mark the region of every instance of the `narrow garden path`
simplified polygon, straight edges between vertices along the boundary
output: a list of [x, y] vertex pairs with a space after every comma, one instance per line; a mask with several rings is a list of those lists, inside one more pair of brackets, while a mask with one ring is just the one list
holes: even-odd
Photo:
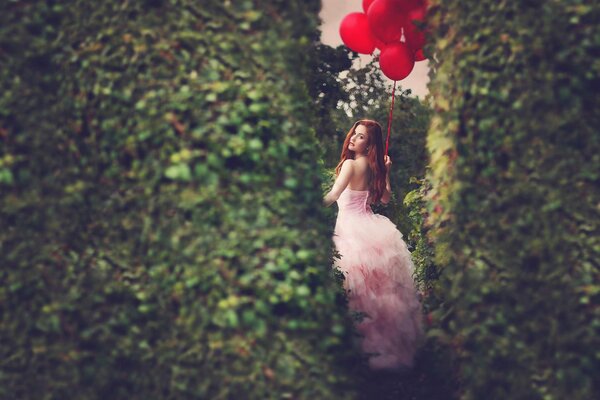
[[364, 365], [357, 367], [355, 372], [360, 382], [360, 400], [450, 400], [457, 399], [458, 386], [448, 353], [431, 342], [427, 342], [420, 351], [415, 360], [415, 364], [412, 369], [398, 372], [377, 372], [371, 371]]

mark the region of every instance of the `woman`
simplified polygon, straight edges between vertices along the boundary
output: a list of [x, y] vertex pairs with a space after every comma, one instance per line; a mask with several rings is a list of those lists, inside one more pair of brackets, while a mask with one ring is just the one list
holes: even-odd
[[345, 139], [339, 164], [336, 168], [337, 177], [332, 189], [323, 200], [326, 207], [337, 201], [339, 209], [333, 239], [341, 258], [335, 264], [345, 275], [344, 287], [348, 294], [348, 305], [351, 310], [367, 314], [357, 325], [357, 329], [363, 336], [361, 345], [363, 352], [370, 354], [369, 365], [372, 370], [411, 367], [421, 332], [421, 312], [412, 276], [414, 269], [410, 254], [400, 232], [387, 217], [372, 213], [370, 205], [377, 202], [388, 203], [391, 195], [389, 172], [392, 163], [389, 157], [384, 155], [381, 125], [371, 120], [359, 120], [352, 126]]

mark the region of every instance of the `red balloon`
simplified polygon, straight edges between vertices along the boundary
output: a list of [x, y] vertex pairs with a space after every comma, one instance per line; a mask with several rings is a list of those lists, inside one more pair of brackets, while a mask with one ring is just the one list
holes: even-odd
[[396, 7], [398, 7], [405, 13], [416, 8], [422, 7], [424, 4], [424, 0], [392, 0], [394, 4], [395, 2]]
[[424, 54], [422, 49], [420, 49], [416, 51], [414, 55], [415, 61], [416, 62], [423, 61], [427, 59], [427, 58]]
[[375, 47], [380, 50], [382, 50], [387, 44], [384, 42], [378, 39], [377, 37], [373, 36], [374, 41], [375, 43]]
[[367, 13], [370, 6], [375, 0], [363, 0], [362, 2], [362, 6], [365, 13]]
[[364, 54], [371, 54], [375, 47], [374, 40], [369, 27], [369, 22], [366, 14], [355, 12], [349, 14], [342, 20], [339, 31], [342, 40], [347, 47], [356, 52]]
[[400, 43], [393, 43], [386, 46], [381, 52], [379, 61], [382, 72], [389, 78], [396, 81], [403, 79], [409, 75], [413, 68], [415, 63], [413, 51], [404, 43], [398, 42]]
[[413, 21], [417, 21], [424, 22], [425, 20], [426, 8], [420, 7], [409, 12], [407, 16], [407, 22], [404, 28], [404, 34], [406, 42], [413, 50], [417, 50], [422, 48], [426, 43], [426, 35], [424, 31], [413, 23]]
[[405, 15], [401, 10], [394, 2], [394, 0], [375, 0], [369, 8], [367, 14], [373, 35], [385, 43], [389, 43], [394, 42], [400, 39], [402, 34], [402, 27], [405, 23]]
[[420, 22], [424, 22], [425, 21], [426, 11], [427, 11], [425, 7], [419, 7], [412, 10], [407, 13], [407, 20], [410, 21], [416, 20]]
[[426, 37], [424, 32], [415, 27], [411, 27], [409, 26], [404, 32], [406, 43], [409, 47], [415, 51], [422, 48], [426, 43]]
[[406, 43], [409, 47], [415, 51], [422, 48], [426, 43], [426, 37], [425, 33], [411, 23], [410, 23], [405, 27], [404, 34]]

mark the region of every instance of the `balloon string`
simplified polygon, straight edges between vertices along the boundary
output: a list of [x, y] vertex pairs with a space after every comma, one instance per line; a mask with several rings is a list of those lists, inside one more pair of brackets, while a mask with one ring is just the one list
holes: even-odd
[[391, 130], [392, 122], [393, 110], [395, 97], [396, 81], [394, 81], [392, 93], [391, 105], [390, 108], [388, 120], [388, 129], [386, 143], [385, 155], [388, 155], [389, 142]]

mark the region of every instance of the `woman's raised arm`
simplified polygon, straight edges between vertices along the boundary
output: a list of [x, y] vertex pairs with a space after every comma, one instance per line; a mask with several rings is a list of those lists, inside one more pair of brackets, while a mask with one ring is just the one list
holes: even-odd
[[332, 188], [323, 199], [323, 204], [328, 207], [338, 199], [341, 194], [346, 188], [349, 183], [352, 176], [354, 172], [354, 159], [348, 159], [343, 162], [339, 175], [338, 175]]

